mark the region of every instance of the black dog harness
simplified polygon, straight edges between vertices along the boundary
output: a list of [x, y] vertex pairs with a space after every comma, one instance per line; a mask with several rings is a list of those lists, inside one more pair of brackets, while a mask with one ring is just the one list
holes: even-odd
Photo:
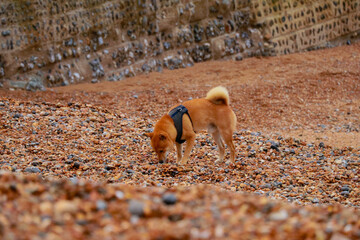
[[175, 127], [177, 131], [176, 142], [180, 143], [181, 144], [185, 142], [186, 140], [181, 140], [183, 128], [182, 125], [183, 114], [187, 114], [192, 124], [193, 124], [190, 116], [186, 107], [182, 105], [179, 105], [179, 106], [173, 109], [169, 112], [170, 117], [173, 119]]

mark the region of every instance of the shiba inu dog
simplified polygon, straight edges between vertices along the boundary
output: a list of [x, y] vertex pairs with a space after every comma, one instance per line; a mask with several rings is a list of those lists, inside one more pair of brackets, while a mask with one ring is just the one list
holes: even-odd
[[[151, 138], [151, 143], [153, 150], [157, 153], [160, 164], [165, 162], [168, 154], [174, 147], [175, 143], [177, 150], [177, 156], [179, 164], [186, 164], [188, 160], [191, 150], [195, 143], [195, 136], [197, 131], [206, 130], [212, 135], [219, 150], [219, 160], [223, 162], [225, 151], [225, 142], [230, 149], [230, 158], [233, 163], [235, 162], [235, 149], [232, 136], [236, 126], [236, 116], [229, 105], [230, 101], [228, 91], [221, 85], [210, 90], [207, 94], [205, 98], [190, 100], [175, 106], [156, 123], [153, 132], [145, 134]], [[187, 142], [185, 148], [184, 155], [182, 158], [182, 142]]]

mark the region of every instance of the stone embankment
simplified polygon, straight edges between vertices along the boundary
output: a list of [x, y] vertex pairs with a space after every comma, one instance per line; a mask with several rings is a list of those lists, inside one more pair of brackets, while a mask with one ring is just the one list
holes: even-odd
[[60, 1], [50, 0], [5, 0], [0, 2], [0, 86], [34, 90], [86, 81], [97, 82], [102, 80], [115, 81], [143, 73], [188, 67], [198, 62], [220, 59], [230, 59], [241, 60], [246, 57], [285, 54], [335, 45], [344, 42], [350, 44], [355, 41], [360, 30], [360, 4], [355, 0], [323, 0], [319, 1], [297, 0], [197, 0], [190, 1], [180, 0], [64, 0]]

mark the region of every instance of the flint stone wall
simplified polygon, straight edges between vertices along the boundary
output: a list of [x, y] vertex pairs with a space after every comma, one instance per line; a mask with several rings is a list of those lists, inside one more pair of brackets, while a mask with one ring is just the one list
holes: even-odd
[[161, 71], [165, 68], [170, 69], [185, 68], [199, 62], [215, 59], [233, 59], [240, 60], [246, 57], [284, 54], [329, 46], [338, 40], [346, 40], [348, 44], [357, 38], [360, 28], [360, 5], [358, 0], [197, 0], [2, 0], [0, 4], [0, 85], [13, 88], [23, 88], [33, 90], [85, 81], [97, 82], [101, 80], [116, 81], [139, 74], [154, 71]]

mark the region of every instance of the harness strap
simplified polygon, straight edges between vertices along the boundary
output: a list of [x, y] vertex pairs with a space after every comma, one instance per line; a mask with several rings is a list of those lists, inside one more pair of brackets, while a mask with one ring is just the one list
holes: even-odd
[[176, 142], [180, 143], [181, 144], [185, 142], [187, 140], [181, 140], [183, 128], [182, 125], [183, 114], [187, 114], [193, 126], [192, 118], [191, 120], [191, 118], [186, 107], [182, 105], [178, 105], [180, 106], [176, 107], [169, 112], [170, 117], [173, 119], [175, 127], [177, 131]]

